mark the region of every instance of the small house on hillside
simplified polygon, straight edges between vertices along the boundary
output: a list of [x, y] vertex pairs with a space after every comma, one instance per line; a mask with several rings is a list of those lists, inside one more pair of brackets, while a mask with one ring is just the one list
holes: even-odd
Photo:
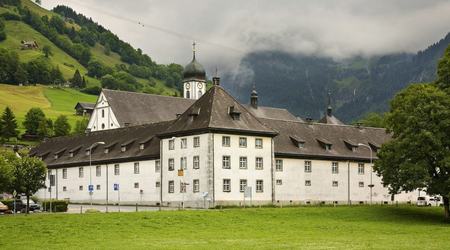
[[78, 102], [75, 107], [76, 113], [78, 115], [86, 116], [86, 115], [90, 116], [92, 113], [94, 109], [95, 105], [94, 103], [88, 103]]
[[39, 47], [38, 43], [35, 41], [26, 41], [22, 40], [21, 43], [21, 48], [22, 50], [27, 49], [38, 49]]

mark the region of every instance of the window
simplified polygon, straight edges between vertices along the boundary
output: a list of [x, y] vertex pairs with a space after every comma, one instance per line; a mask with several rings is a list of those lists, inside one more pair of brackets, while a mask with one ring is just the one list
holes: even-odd
[[193, 182], [193, 192], [195, 193], [199, 192], [200, 188], [199, 184], [199, 180], [198, 179], [194, 179]]
[[310, 161], [305, 161], [304, 164], [304, 171], [307, 173], [311, 173], [312, 171], [312, 162]]
[[174, 150], [175, 142], [174, 144], [174, 139], [170, 139], [172, 140], [169, 140], [169, 144], [168, 147], [169, 145], [169, 150]]
[[86, 150], [86, 156], [89, 156], [91, 152], [89, 151], [91, 150]]
[[84, 171], [83, 167], [79, 167], [79, 178], [83, 178], [84, 176]]
[[247, 161], [247, 157], [240, 157], [239, 160], [239, 168], [242, 169], [247, 169], [248, 166]]
[[182, 182], [180, 182], [180, 193], [186, 193], [186, 185], [187, 187], [186, 183]]
[[155, 186], [157, 187], [155, 188], [160, 188], [160, 182], [158, 182], [160, 181], [156, 182]]
[[223, 179], [223, 192], [231, 192], [231, 180], [229, 179]]
[[228, 136], [223, 136], [222, 139], [222, 146], [225, 147], [230, 147], [230, 137]]
[[364, 163], [358, 163], [358, 174], [363, 175], [365, 172], [365, 168]]
[[332, 181], [332, 186], [334, 187], [338, 187], [338, 181]]
[[81, 184], [79, 187], [80, 192], [81, 191], [83, 191], [83, 186]]
[[74, 157], [74, 153], [72, 152], [70, 152], [69, 155], [70, 158]]
[[63, 191], [66, 192], [67, 191], [67, 187], [65, 186], [63, 186]]
[[161, 171], [161, 165], [160, 160], [156, 160], [155, 163], [155, 172], [158, 173]]
[[256, 157], [255, 165], [255, 169], [258, 170], [262, 170], [263, 168], [263, 158], [261, 157]]
[[115, 164], [114, 167], [114, 175], [120, 175], [120, 165], [119, 164]]
[[245, 179], [241, 179], [240, 182], [240, 192], [245, 192], [245, 188], [247, 187], [247, 180]]
[[276, 159], [276, 171], [278, 172], [282, 172], [283, 170], [283, 160], [279, 159]]
[[239, 147], [241, 147], [246, 148], [247, 146], [247, 138], [245, 137], [240, 137], [239, 140]]
[[121, 152], [125, 152], [126, 150], [126, 146], [121, 146]]
[[327, 151], [331, 151], [331, 145], [329, 144], [325, 144], [325, 148]]
[[337, 174], [339, 173], [339, 169], [338, 162], [332, 162], [332, 174]]
[[282, 180], [281, 179], [277, 179], [276, 181], [276, 185], [282, 185]]
[[102, 129], [105, 129], [105, 124], [103, 122], [101, 125]]
[[305, 147], [305, 142], [301, 141], [299, 143], [298, 141], [298, 146], [300, 149]]
[[168, 184], [168, 192], [170, 193], [174, 193], [174, 181], [169, 181]]
[[174, 161], [174, 160], [175, 159], [172, 158], [168, 159], [168, 170], [170, 171], [174, 171], [174, 164], [175, 166]]
[[139, 147], [141, 149], [139, 150], [144, 150], [145, 148], [145, 144], [143, 143], [141, 143]]
[[180, 147], [183, 149], [187, 148], [187, 139], [186, 138], [182, 138], [180, 142]]
[[97, 177], [101, 177], [101, 166], [96, 166], [96, 175]]
[[202, 95], [202, 91], [200, 89], [198, 92], [198, 97], [199, 99]]
[[104, 151], [105, 154], [108, 154], [109, 152], [109, 148], [105, 148]]
[[264, 190], [263, 184], [263, 180], [256, 180], [256, 192], [262, 193]]
[[364, 187], [364, 182], [359, 182], [359, 187]]
[[194, 137], [193, 140], [193, 146], [195, 147], [199, 147], [200, 145], [200, 137]]
[[305, 186], [311, 186], [311, 180], [305, 180]]
[[260, 138], [256, 138], [255, 141], [255, 148], [259, 148], [259, 149], [263, 148], [263, 140]]
[[188, 89], [186, 92], [186, 98], [189, 99], [190, 97], [190, 92]]
[[96, 190], [101, 190], [101, 185], [96, 185]]
[[135, 162], [134, 165], [134, 174], [139, 174], [140, 172], [139, 162]]
[[222, 163], [223, 168], [226, 169], [230, 169], [231, 167], [230, 160], [230, 156], [223, 156]]
[[199, 156], [194, 156], [193, 159], [193, 169], [199, 169], [200, 166], [198, 165], [200, 164], [199, 160]]
[[105, 112], [103, 108], [102, 110], [102, 118], [106, 117], [105, 116]]
[[134, 187], [135, 189], [139, 188], [139, 183], [137, 182], [134, 183]]
[[67, 168], [63, 168], [62, 173], [62, 177], [63, 179], [67, 179]]
[[187, 158], [185, 157], [181, 157], [180, 160], [180, 168], [186, 170], [187, 168]]

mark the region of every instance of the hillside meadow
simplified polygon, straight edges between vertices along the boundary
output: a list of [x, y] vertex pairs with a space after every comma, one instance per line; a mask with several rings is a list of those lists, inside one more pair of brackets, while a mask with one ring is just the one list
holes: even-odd
[[[444, 222], [442, 208], [429, 208], [381, 206], [359, 206], [351, 207], [342, 206], [338, 207], [311, 207], [230, 209], [218, 210], [176, 211], [94, 214], [41, 214], [14, 216], [0, 216], [0, 239], [0, 249], [7, 249], [34, 249], [39, 248], [52, 249], [203, 249], [277, 249], [281, 248], [296, 249], [447, 249], [450, 245], [450, 223]], [[22, 236], [26, 235], [26, 241], [12, 240], [11, 235]]]

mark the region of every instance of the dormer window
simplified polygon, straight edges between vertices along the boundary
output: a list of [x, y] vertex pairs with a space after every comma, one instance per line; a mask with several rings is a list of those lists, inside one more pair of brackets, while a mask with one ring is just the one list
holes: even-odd
[[121, 146], [121, 152], [125, 152], [126, 150], [126, 146]]
[[325, 150], [330, 151], [331, 151], [331, 146], [333, 145], [329, 144], [325, 144]]
[[325, 139], [321, 138], [322, 139], [317, 139], [318, 143], [327, 151], [331, 151], [332, 149], [332, 143], [329, 141]]
[[74, 153], [72, 152], [70, 152], [69, 155], [70, 158], [74, 157]]
[[139, 147], [141, 149], [139, 150], [144, 150], [145, 148], [145, 144], [143, 143], [141, 143]]
[[231, 116], [233, 120], [240, 120], [240, 117], [241, 113], [235, 106], [231, 106], [228, 108], [228, 112], [230, 116]]
[[121, 145], [121, 152], [125, 152], [127, 150], [128, 146], [130, 146], [135, 141], [134, 139], [129, 141], [128, 141], [122, 144]]
[[348, 140], [344, 140], [344, 142], [347, 148], [353, 152], [356, 152], [358, 147], [358, 144], [352, 141]]
[[104, 151], [105, 154], [108, 154], [109, 152], [109, 148], [105, 148]]
[[295, 146], [301, 149], [305, 147], [305, 140], [302, 139], [296, 136], [290, 136], [291, 141], [292, 141]]
[[85, 154], [87, 155], [85, 156], [89, 156], [90, 155], [90, 151], [91, 150], [87, 149]]
[[59, 158], [58, 154], [55, 154], [54, 157], [54, 159], [58, 159]]

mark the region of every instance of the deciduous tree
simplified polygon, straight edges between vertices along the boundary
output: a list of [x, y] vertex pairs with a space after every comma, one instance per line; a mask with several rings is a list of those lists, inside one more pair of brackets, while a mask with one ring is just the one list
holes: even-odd
[[45, 121], [45, 115], [41, 108], [31, 108], [27, 113], [25, 116], [25, 120], [24, 120], [23, 124], [26, 130], [26, 134], [31, 135], [38, 135], [38, 131], [39, 125], [41, 121]]
[[54, 132], [55, 136], [65, 136], [70, 134], [71, 127], [66, 116], [64, 115], [59, 115], [54, 124]]

